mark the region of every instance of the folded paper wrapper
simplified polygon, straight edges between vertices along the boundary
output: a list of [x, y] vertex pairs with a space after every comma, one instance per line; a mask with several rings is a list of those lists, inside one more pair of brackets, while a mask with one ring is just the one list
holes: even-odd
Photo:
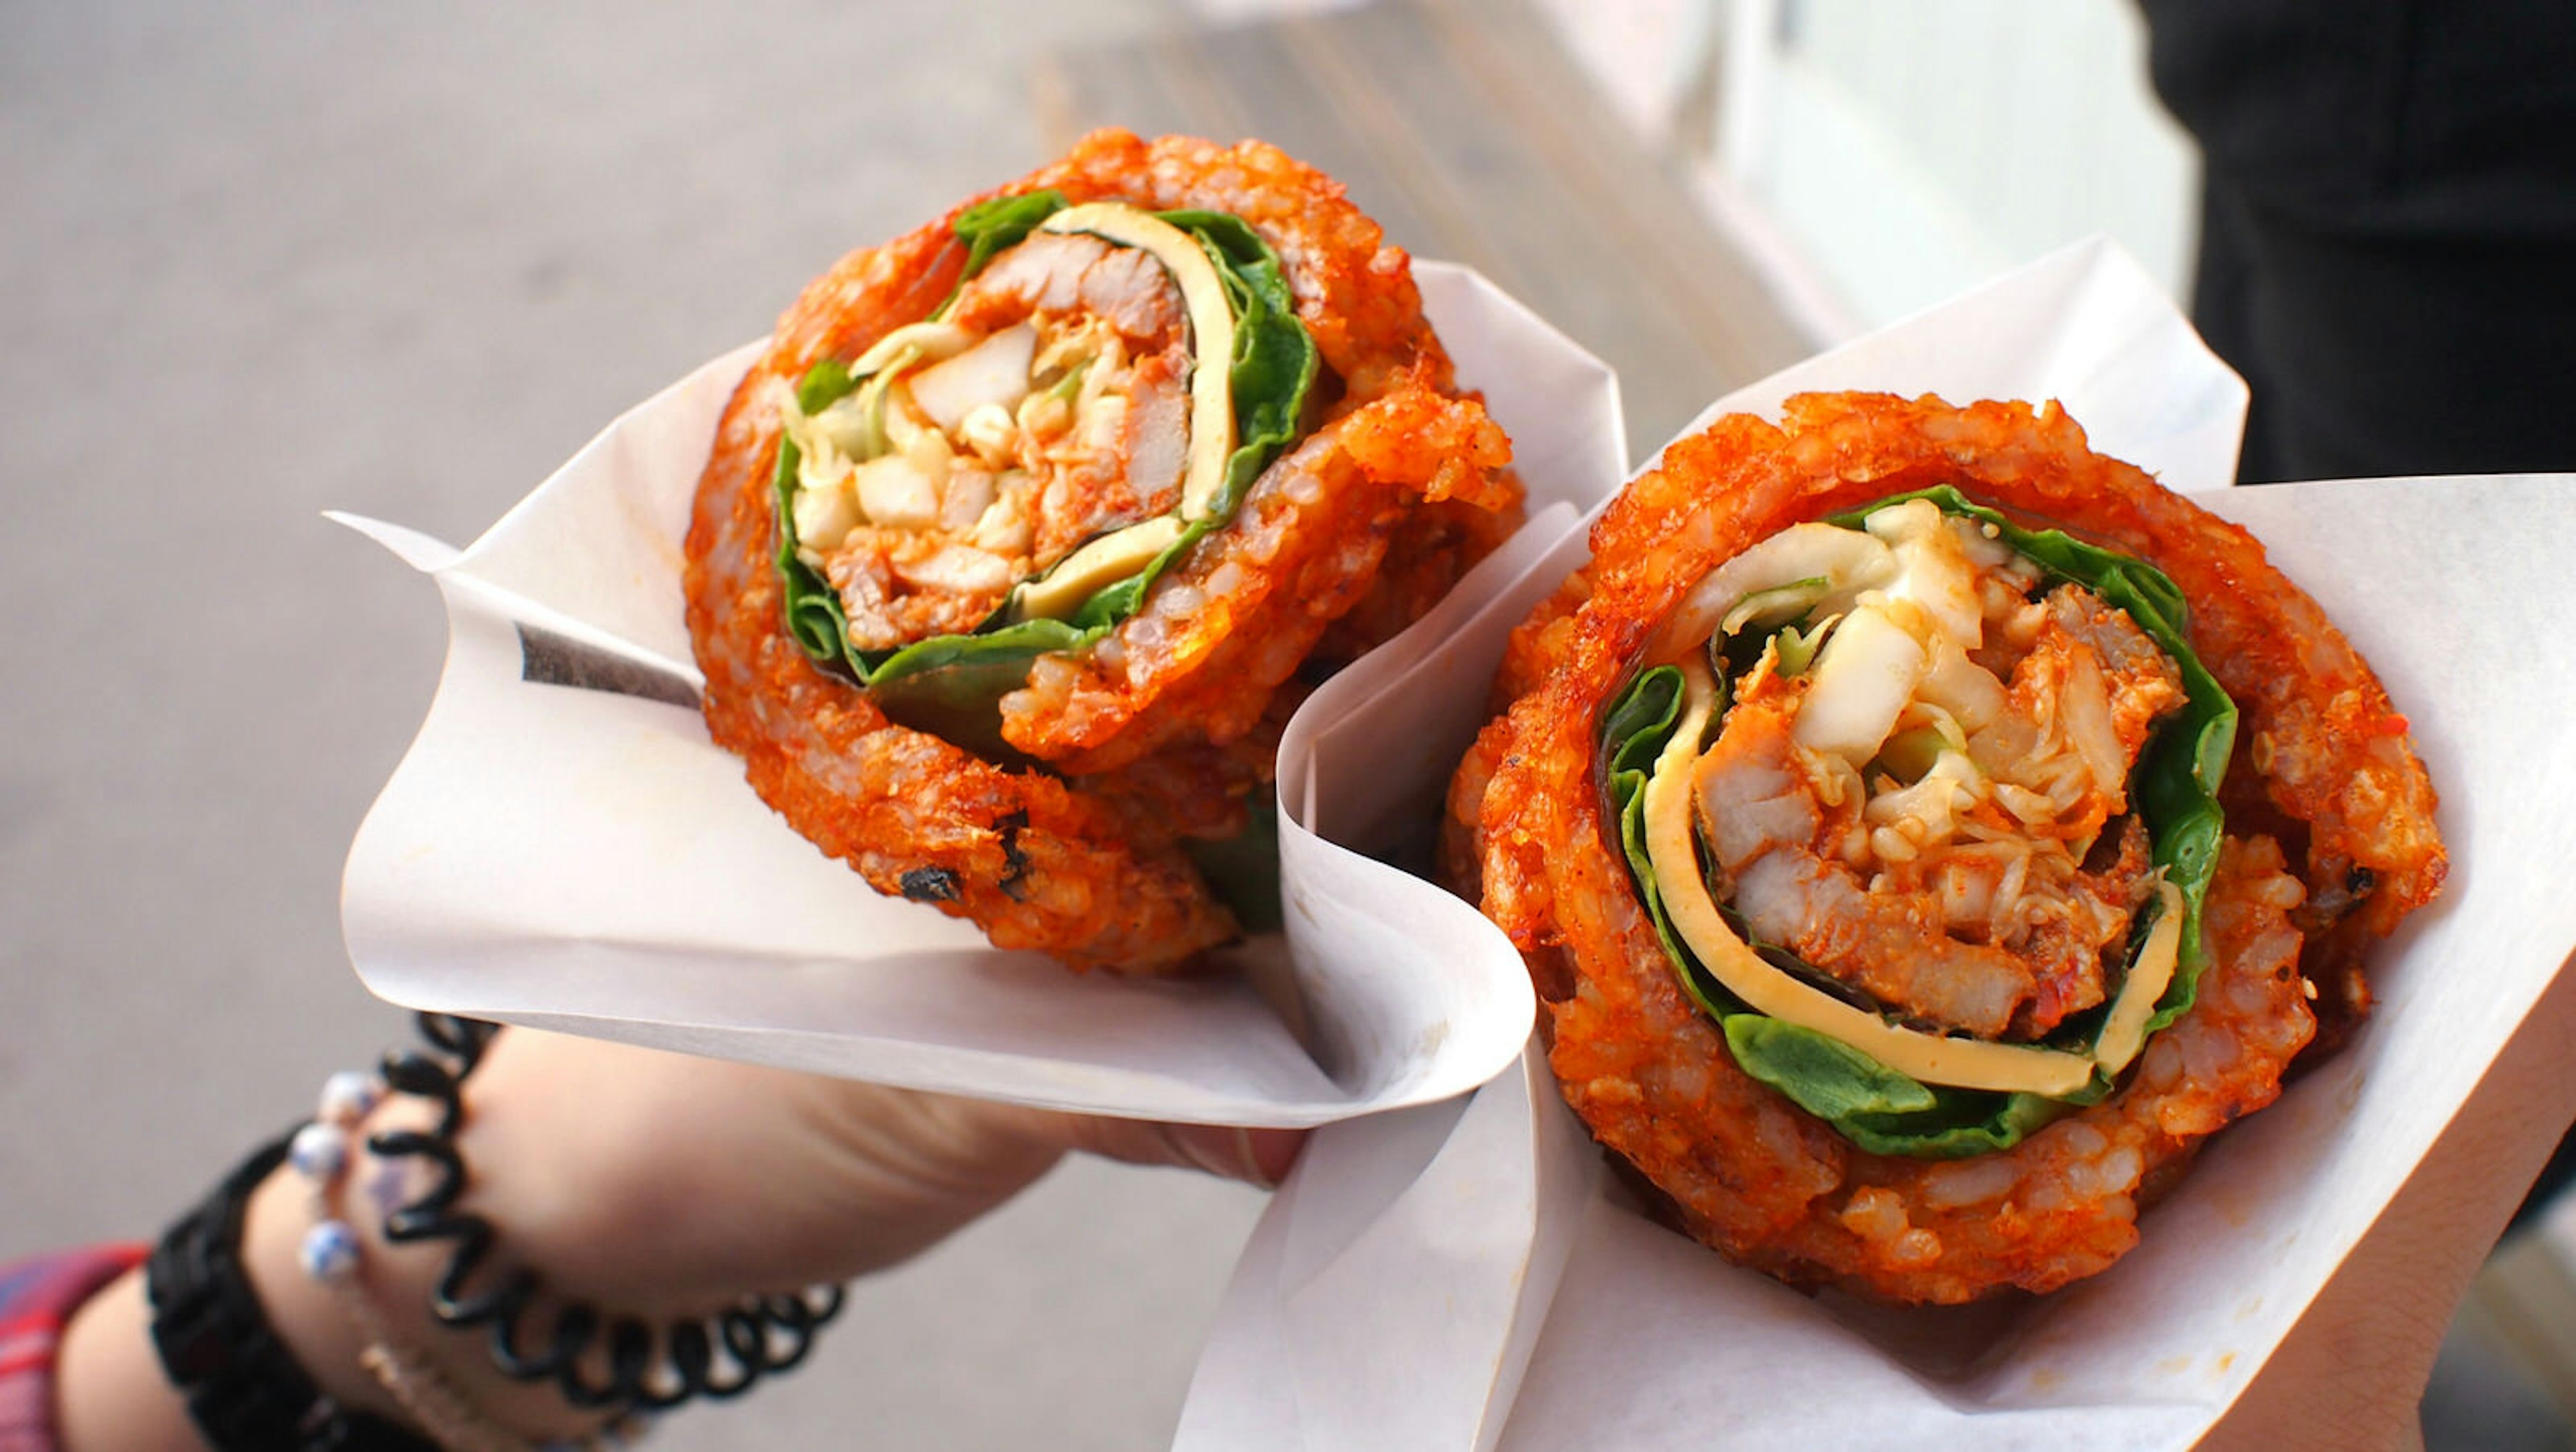
[[[618, 420], [462, 553], [398, 526], [342, 517], [436, 579], [451, 615], [450, 653], [428, 720], [357, 834], [345, 871], [342, 921], [354, 965], [371, 990], [396, 1003], [709, 1055], [1088, 1113], [1290, 1127], [1455, 1097], [1494, 1077], [1527, 1039], [1535, 1003], [1517, 956], [1468, 904], [1355, 851], [1354, 813], [1328, 839], [1311, 829], [1315, 787], [1398, 769], [1433, 793], [1411, 808], [1436, 814], [1441, 742], [1408, 742], [1379, 759], [1382, 737], [1318, 730], [1430, 647], [1571, 527], [1625, 470], [1616, 381], [1603, 365], [1470, 270], [1424, 262], [1417, 267], [1428, 311], [1460, 369], [1513, 437], [1533, 521], [1430, 617], [1318, 690], [1288, 727], [1282, 762], [1296, 761], [1280, 829], [1287, 933], [1243, 945], [1234, 970], [1170, 981], [1073, 974], [1040, 953], [996, 951], [973, 924], [876, 891], [794, 832], [747, 788], [740, 760], [709, 741], [683, 615], [682, 539], [719, 414], [760, 345], [721, 357]], [[1444, 732], [1472, 731], [1484, 689], [1471, 683], [1437, 712]]]
[[[2446, 892], [2370, 960], [2379, 1006], [2354, 1041], [2292, 1085], [2278, 1104], [2218, 1136], [2174, 1195], [2145, 1214], [2141, 1246], [2107, 1272], [2047, 1297], [1965, 1308], [1896, 1309], [1791, 1291], [1647, 1220], [1611, 1184], [1536, 1051], [1464, 1104], [1429, 1105], [1321, 1130], [1255, 1230], [1198, 1367], [1176, 1445], [1184, 1449], [1939, 1448], [2185, 1447], [2223, 1415], [2405, 1181], [2576, 946], [2576, 898], [2562, 886], [2576, 860], [2576, 766], [2558, 737], [2576, 690], [2576, 611], [2562, 582], [2576, 547], [2575, 479], [2530, 477], [2317, 483], [2229, 491], [2246, 393], [2128, 259], [2098, 241], [2060, 252], [1977, 292], [1720, 400], [1707, 413], [1764, 412], [1811, 388], [2061, 400], [2103, 453], [2136, 462], [2257, 534], [2281, 568], [2316, 597], [2383, 677], [2436, 782], [2452, 867]], [[1413, 739], [1427, 694], [1489, 675], [1510, 625], [1586, 555], [1577, 535], [1499, 591], [1430, 655], [1385, 679], [1371, 731]]]

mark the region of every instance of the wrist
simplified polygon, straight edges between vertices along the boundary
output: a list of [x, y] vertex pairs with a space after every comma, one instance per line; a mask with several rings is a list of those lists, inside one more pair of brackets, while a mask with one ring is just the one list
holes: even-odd
[[[564, 1129], [613, 1169], [640, 1138], [592, 1124], [551, 1093], [476, 1093], [471, 1114], [460, 1087], [493, 1039], [491, 1026], [423, 1015], [423, 1031], [445, 1055], [389, 1054], [378, 1082], [356, 1074], [333, 1076], [317, 1121], [256, 1151], [166, 1233], [129, 1298], [108, 1297], [81, 1323], [83, 1363], [114, 1367], [105, 1389], [133, 1416], [66, 1426], [67, 1446], [168, 1448], [498, 1446], [545, 1444], [623, 1445], [645, 1415], [694, 1397], [729, 1398], [802, 1361], [815, 1331], [840, 1309], [837, 1286], [750, 1296], [714, 1287], [770, 1279], [754, 1232], [749, 1273], [641, 1286], [629, 1274], [641, 1263], [671, 1264], [650, 1231], [618, 1236], [599, 1214], [602, 1189], [622, 1182], [566, 1162]], [[152, 1395], [118, 1398], [116, 1380], [148, 1368]], [[659, 1328], [646, 1320], [665, 1298], [691, 1308]], [[604, 1315], [586, 1297], [614, 1293], [624, 1314]], [[532, 1267], [567, 1268], [550, 1296]]]
[[55, 1364], [55, 1431], [61, 1452], [207, 1452], [181, 1394], [164, 1376], [151, 1341], [151, 1309], [147, 1301], [142, 1268], [137, 1265], [82, 1304], [64, 1327]]
[[[547, 1054], [511, 1052], [524, 1035], [492, 1036], [491, 1026], [423, 1015], [424, 1032], [448, 1057], [396, 1054], [385, 1059], [384, 1076], [403, 1098], [368, 1138], [371, 1151], [398, 1164], [377, 1197], [388, 1239], [441, 1244], [447, 1253], [430, 1308], [443, 1326], [481, 1330], [491, 1359], [507, 1378], [552, 1383], [567, 1405], [614, 1415], [606, 1434], [620, 1439], [644, 1418], [695, 1398], [728, 1399], [803, 1361], [817, 1329], [837, 1315], [843, 1297], [837, 1285], [746, 1294], [773, 1275], [746, 1266], [776, 1257], [769, 1227], [745, 1224], [713, 1246], [703, 1243], [710, 1228], [669, 1175], [671, 1160], [653, 1151], [701, 1104], [695, 1091], [657, 1096], [670, 1114], [641, 1113], [660, 1075], [630, 1073], [614, 1095], [594, 1096], [580, 1077], [534, 1071]], [[637, 1219], [639, 1204], [674, 1205], [673, 1216]], [[575, 1042], [536, 1036], [537, 1045]]]
[[322, 1392], [338, 1405], [407, 1423], [398, 1406], [358, 1366], [362, 1340], [327, 1288], [301, 1272], [296, 1251], [310, 1218], [302, 1183], [291, 1169], [282, 1168], [270, 1174], [252, 1194], [245, 1215], [240, 1255], [243, 1272], [277, 1339]]
[[251, 1202], [271, 1174], [290, 1157], [288, 1136], [262, 1145], [220, 1180], [203, 1200], [177, 1218], [145, 1257], [142, 1286], [149, 1305], [148, 1340], [154, 1361], [204, 1440], [219, 1452], [274, 1448], [342, 1452], [435, 1452], [434, 1446], [398, 1423], [341, 1405], [326, 1395], [276, 1332], [245, 1267], [243, 1255]]
[[387, 1213], [418, 1198], [411, 1162], [375, 1156], [362, 1147], [368, 1133], [405, 1119], [395, 1099], [351, 1134], [349, 1165], [321, 1208], [355, 1232], [358, 1254], [346, 1285], [325, 1284], [304, 1265], [304, 1241], [318, 1220], [315, 1185], [288, 1167], [275, 1173], [254, 1193], [244, 1229], [244, 1269], [278, 1336], [327, 1395], [344, 1407], [366, 1411], [417, 1428], [419, 1420], [362, 1358], [378, 1340], [413, 1371], [423, 1372], [479, 1417], [528, 1443], [581, 1439], [599, 1430], [608, 1418], [569, 1406], [550, 1384], [512, 1381], [485, 1355], [481, 1336], [441, 1324], [430, 1308], [453, 1248], [442, 1242], [399, 1244], [385, 1235]]

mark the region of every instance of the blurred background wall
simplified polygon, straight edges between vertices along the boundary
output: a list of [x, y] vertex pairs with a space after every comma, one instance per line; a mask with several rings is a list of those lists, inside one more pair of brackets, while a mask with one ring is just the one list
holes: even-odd
[[2127, 0], [1956, 0], [1896, 7], [1859, 0], [1735, 0], [1709, 41], [1719, 49], [1712, 185], [1733, 188], [1773, 220], [1784, 235], [1784, 264], [1810, 266], [1855, 326], [1872, 329], [1953, 294], [2035, 255], [2100, 231], [2115, 237], [2179, 298], [2189, 295], [2198, 162], [2190, 139], [2156, 101], [2147, 83], [2145, 23]]

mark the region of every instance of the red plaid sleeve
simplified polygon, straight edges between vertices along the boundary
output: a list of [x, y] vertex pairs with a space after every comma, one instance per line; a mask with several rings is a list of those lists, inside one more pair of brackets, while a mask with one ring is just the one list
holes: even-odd
[[0, 1266], [0, 1452], [56, 1452], [53, 1391], [56, 1351], [61, 1331], [81, 1304], [144, 1258], [149, 1248], [140, 1244], [99, 1246], [54, 1253]]

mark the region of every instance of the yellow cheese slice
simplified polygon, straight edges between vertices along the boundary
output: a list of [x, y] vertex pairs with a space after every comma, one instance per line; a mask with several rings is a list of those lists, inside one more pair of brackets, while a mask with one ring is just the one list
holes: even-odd
[[2117, 1076], [2143, 1049], [2147, 1024], [2170, 983], [2177, 964], [2185, 911], [2183, 894], [2175, 884], [2159, 879], [2157, 886], [2163, 907], [2130, 971], [2096, 1041], [2095, 1058], [2106, 1075]]
[[1024, 582], [1013, 599], [1010, 618], [1015, 621], [1038, 618], [1065, 619], [1097, 590], [1138, 573], [1181, 536], [1186, 526], [1177, 515], [1162, 515], [1094, 539], [1068, 555], [1043, 578]]

